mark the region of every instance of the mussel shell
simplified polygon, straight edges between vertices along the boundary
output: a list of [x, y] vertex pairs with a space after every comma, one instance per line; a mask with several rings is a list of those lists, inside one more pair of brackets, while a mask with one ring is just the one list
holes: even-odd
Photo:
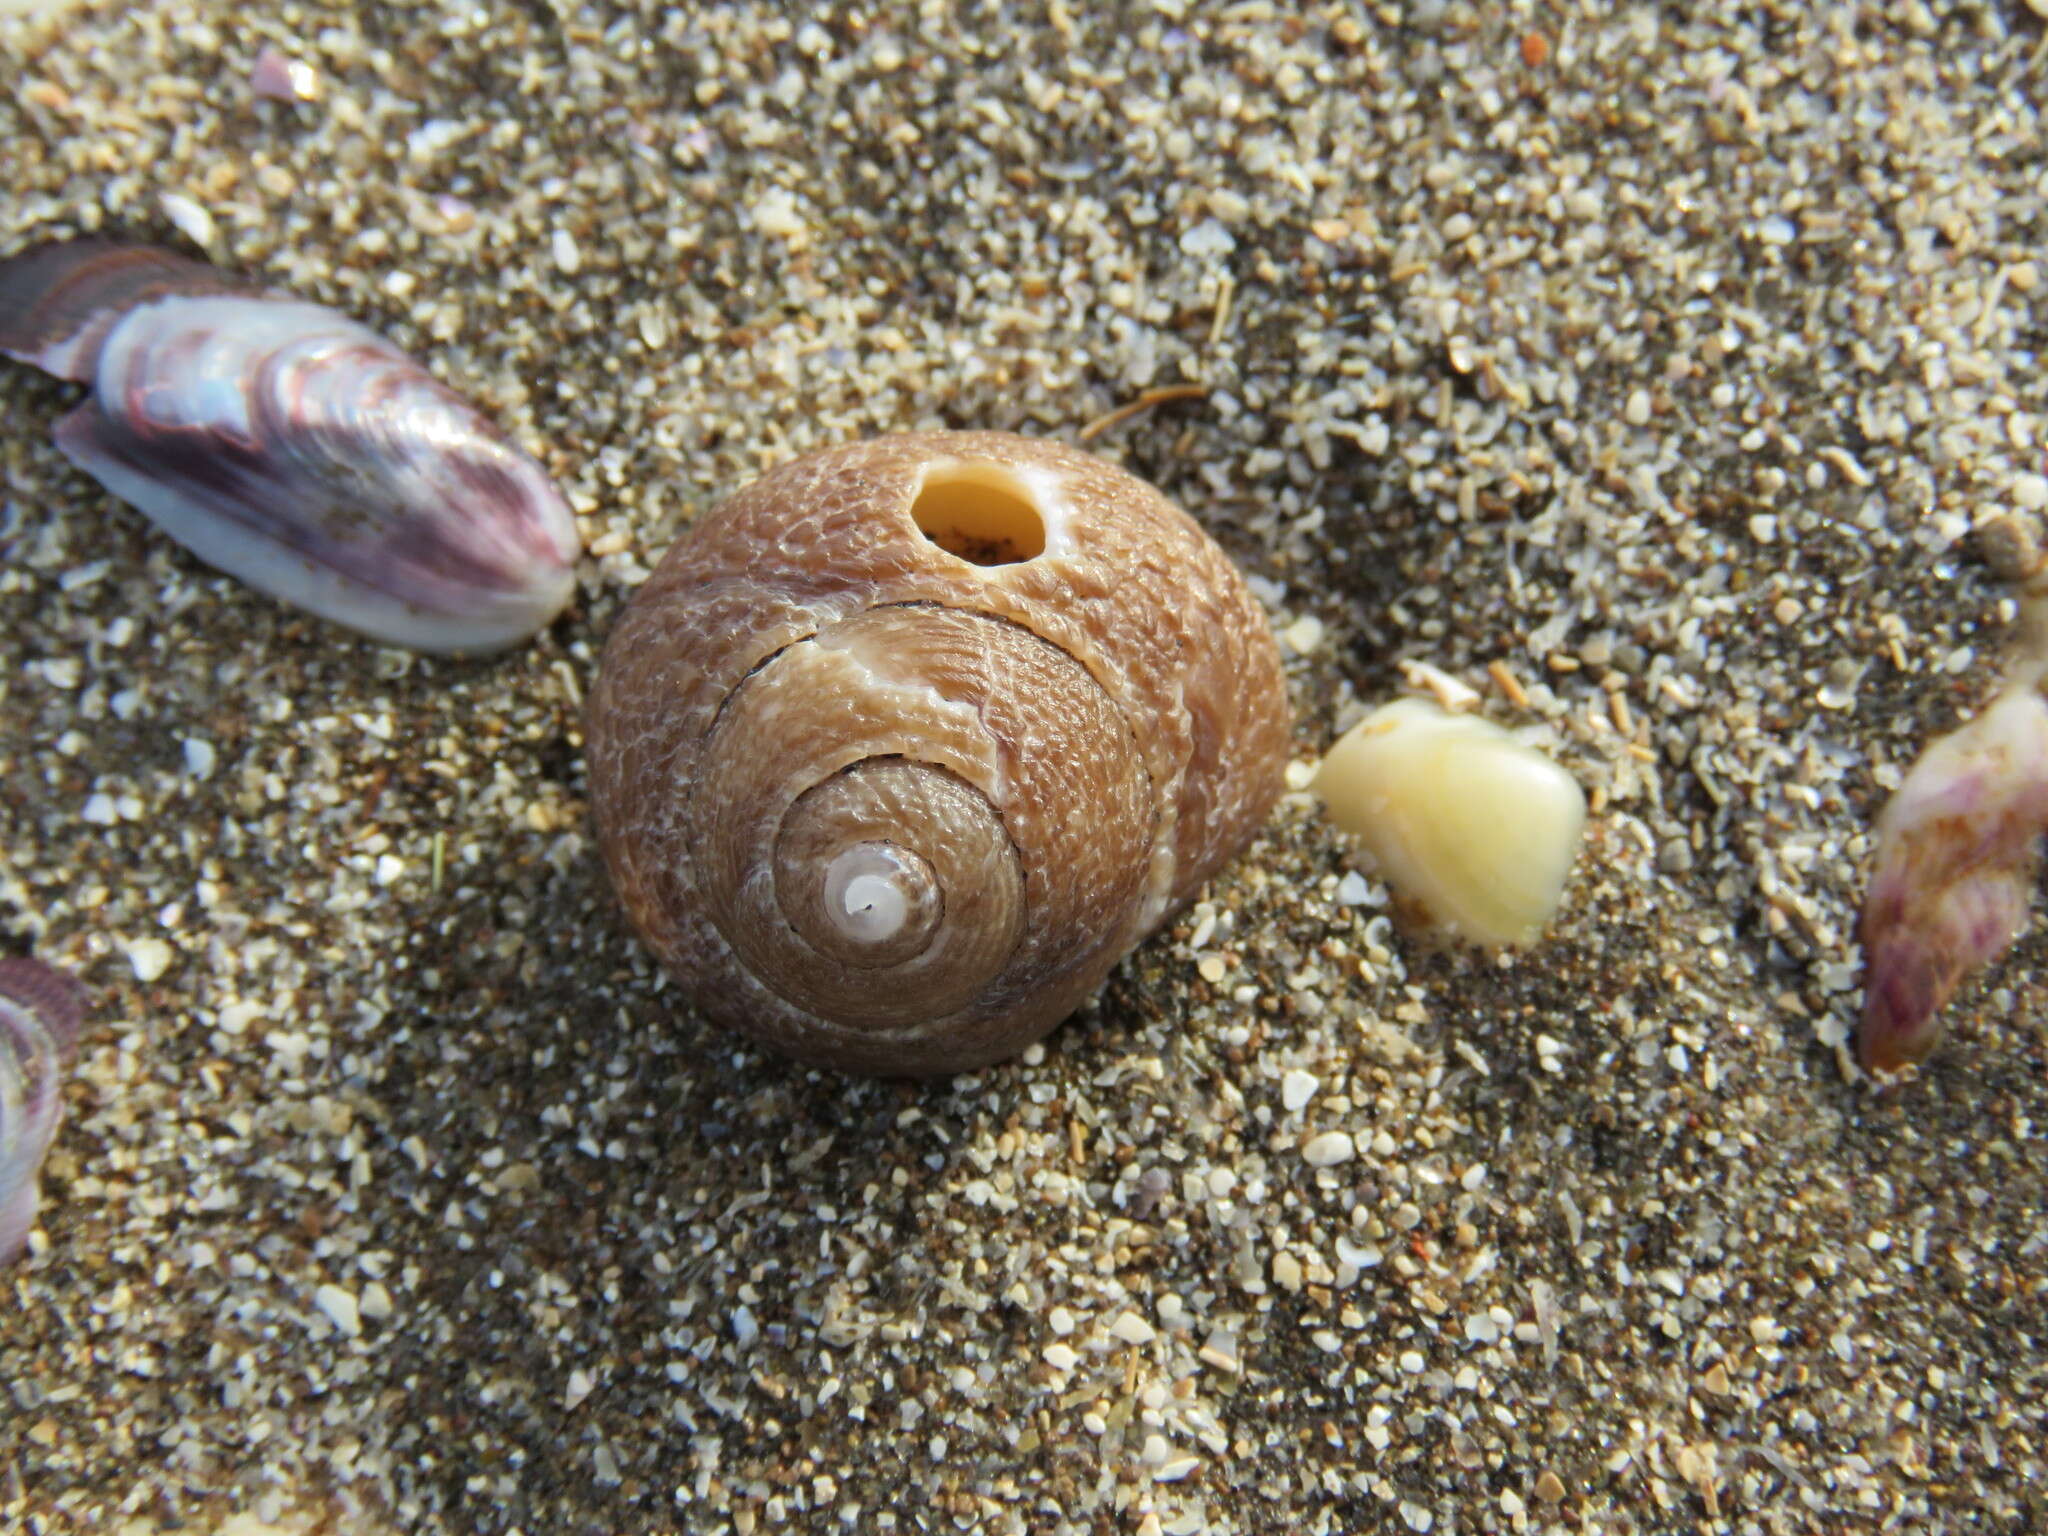
[[35, 245], [0, 263], [0, 352], [72, 382], [92, 383], [101, 346], [113, 325], [144, 302], [174, 294], [253, 293], [251, 286], [217, 269], [153, 247], [98, 239], [82, 239]]
[[56, 440], [68, 457], [202, 558], [275, 596], [386, 641], [428, 650], [487, 650], [514, 643], [558, 612], [572, 591], [577, 538], [568, 509], [538, 466], [499, 437], [467, 403], [374, 333], [316, 305], [268, 298], [223, 295], [161, 299], [133, 311], [110, 332], [101, 351], [92, 400], [61, 422]]
[[81, 242], [37, 249], [0, 266], [0, 349], [92, 386], [92, 397], [58, 424], [55, 441], [69, 459], [204, 560], [279, 598], [386, 642], [432, 651], [487, 651], [518, 642], [550, 620], [572, 596], [578, 541], [572, 513], [545, 473], [465, 400], [376, 333], [323, 306], [243, 289], [214, 269], [143, 248]]
[[34, 960], [0, 956], [0, 1264], [11, 1260], [23, 1247], [37, 1207], [37, 1175], [61, 1115], [60, 1083], [74, 1056], [85, 1005], [85, 991], [72, 977]]

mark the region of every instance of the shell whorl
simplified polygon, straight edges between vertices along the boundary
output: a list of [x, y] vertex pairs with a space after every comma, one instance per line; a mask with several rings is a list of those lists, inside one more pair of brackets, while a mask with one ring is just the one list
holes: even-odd
[[1080, 451], [1000, 433], [903, 434], [826, 451], [781, 467], [705, 516], [641, 589], [609, 641], [588, 717], [593, 807], [609, 868], [632, 921], [703, 1012], [805, 1060], [859, 1070], [918, 1075], [967, 1068], [1013, 1053], [1074, 1010], [1120, 957], [1243, 845], [1277, 796], [1289, 725], [1276, 654], [1262, 614], [1225, 556], [1194, 523], [1145, 483]]

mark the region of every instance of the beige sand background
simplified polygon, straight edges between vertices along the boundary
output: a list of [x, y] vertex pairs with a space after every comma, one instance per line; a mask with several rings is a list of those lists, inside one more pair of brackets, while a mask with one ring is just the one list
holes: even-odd
[[[76, 968], [97, 996], [32, 1255], [0, 1279], [0, 1526], [11, 1531], [914, 1532], [2010, 1531], [2044, 1526], [2042, 937], [1966, 996], [1927, 1078], [1881, 1098], [1853, 1079], [1843, 1047], [1858, 1001], [1854, 919], [1871, 815], [1921, 740], [1988, 694], [2010, 603], [1970, 552], [1972, 523], [2048, 501], [2041, 449], [2043, 25], [2024, 4], [1153, 6], [557, 7], [500, 0], [399, 7], [170, 1], [84, 8], [0, 29], [0, 244], [120, 224], [368, 318], [507, 421], [570, 491], [590, 550], [574, 610], [529, 648], [483, 663], [395, 655], [282, 609], [205, 570], [63, 463], [46, 438], [73, 389], [0, 368], [0, 942]], [[767, 1060], [680, 1013], [613, 911], [588, 835], [577, 712], [603, 635], [674, 533], [723, 492], [807, 447], [897, 427], [988, 426], [1066, 437], [1150, 388], [1203, 386], [1091, 440], [1183, 502], [1253, 571], [1288, 643], [1303, 760], [1423, 661], [1479, 689], [1487, 714], [1548, 744], [1594, 792], [1595, 817], [1566, 913], [1545, 944], [1509, 959], [1445, 949], [1390, 918], [1384, 888], [1297, 800], [1206, 897], [1027, 1060], [934, 1086], [848, 1082]], [[257, 103], [247, 81], [266, 43], [318, 70], [316, 103]], [[1354, 1157], [1316, 1168], [1301, 1149], [1337, 1131]]]

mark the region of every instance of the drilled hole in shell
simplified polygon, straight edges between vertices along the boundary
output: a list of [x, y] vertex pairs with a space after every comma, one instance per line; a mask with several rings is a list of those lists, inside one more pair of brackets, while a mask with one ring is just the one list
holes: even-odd
[[997, 566], [1025, 562], [1044, 553], [1047, 545], [1046, 521], [1028, 487], [1012, 472], [998, 465], [983, 463], [937, 465], [929, 468], [911, 508], [913, 520], [926, 537], [953, 556], [980, 566]]

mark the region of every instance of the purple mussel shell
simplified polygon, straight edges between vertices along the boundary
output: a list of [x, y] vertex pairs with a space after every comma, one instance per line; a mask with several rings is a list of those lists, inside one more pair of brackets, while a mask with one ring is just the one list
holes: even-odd
[[85, 1007], [85, 990], [73, 977], [34, 960], [0, 956], [0, 1265], [11, 1261], [23, 1249], [37, 1209], [39, 1168], [57, 1127], [62, 1107], [60, 1081], [72, 1062]]
[[374, 332], [325, 307], [253, 289], [219, 270], [147, 247], [83, 240], [36, 247], [0, 265], [0, 351], [92, 388], [90, 397], [57, 424], [55, 442], [70, 460], [205, 561], [276, 597], [387, 643], [428, 651], [489, 651], [518, 643], [552, 620], [572, 595], [579, 543], [571, 511], [546, 474], [471, 405]]

